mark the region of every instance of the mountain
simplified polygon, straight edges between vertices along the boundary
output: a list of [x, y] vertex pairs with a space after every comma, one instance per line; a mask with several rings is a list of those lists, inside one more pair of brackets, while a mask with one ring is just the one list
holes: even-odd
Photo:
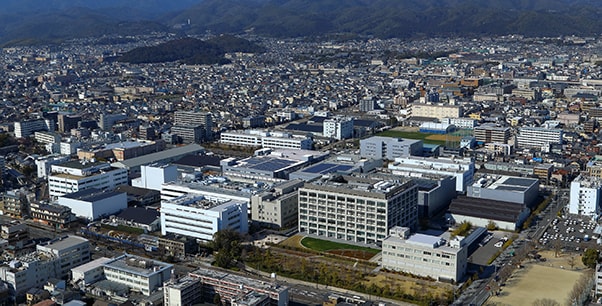
[[289, 37], [335, 33], [352, 33], [386, 38], [395, 37], [466, 35], [499, 34], [517, 34], [554, 36], [572, 34], [596, 34], [602, 27], [602, 1], [584, 0], [509, 0], [505, 1], [493, 0], [373, 0], [348, 0], [344, 1], [330, 0], [317, 1], [307, 0], [267, 0], [263, 1], [223, 0], [207, 0], [180, 13], [171, 16], [168, 25], [174, 25], [191, 19], [190, 33], [203, 33], [208, 30], [217, 33], [251, 31], [258, 34], [282, 37]]
[[106, 0], [100, 1], [78, 0], [3, 0], [0, 9], [0, 44], [21, 44], [54, 42], [71, 38], [112, 34], [133, 35], [155, 31], [185, 32], [185, 34], [204, 34], [210, 31], [215, 34], [247, 32], [278, 37], [322, 36], [335, 33], [339, 34], [368, 36], [384, 38], [397, 37], [403, 38], [433, 36], [465, 36], [519, 34], [530, 36], [597, 35], [602, 29], [602, 1], [596, 0], [363, 0], [174, 0]]
[[147, 63], [170, 62], [177, 61], [186, 64], [225, 64], [230, 62], [223, 56], [228, 52], [241, 52], [250, 53], [263, 52], [263, 48], [247, 40], [227, 35], [221, 35], [206, 41], [193, 38], [184, 38], [170, 41], [154, 46], [136, 48], [122, 55], [118, 60], [123, 62], [136, 63]]

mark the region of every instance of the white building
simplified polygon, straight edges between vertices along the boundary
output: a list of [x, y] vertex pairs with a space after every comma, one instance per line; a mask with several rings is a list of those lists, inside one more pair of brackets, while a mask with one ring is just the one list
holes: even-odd
[[170, 182], [174, 182], [178, 180], [178, 175], [177, 166], [173, 165], [160, 164], [155, 164], [151, 165], [141, 166], [141, 176], [138, 178], [132, 179], [131, 185], [136, 187], [161, 191], [162, 184]]
[[519, 135], [516, 136], [516, 148], [525, 148], [544, 149], [547, 153], [551, 144], [562, 144], [563, 136], [563, 129], [553, 129], [533, 127], [524, 127], [520, 128]]
[[201, 283], [200, 279], [188, 276], [184, 277], [176, 280], [171, 280], [165, 283], [163, 289], [164, 299], [163, 304], [168, 306], [173, 305], [193, 305], [202, 301]]
[[371, 245], [380, 243], [387, 235], [388, 229], [394, 226], [404, 226], [412, 228], [417, 225], [418, 215], [417, 203], [418, 187], [410, 180], [398, 182], [377, 180], [364, 177], [344, 176], [338, 176], [330, 179], [325, 178], [311, 183], [306, 183], [299, 191], [299, 232], [331, 239], [341, 240]]
[[229, 144], [240, 146], [261, 146], [262, 148], [285, 149], [294, 149], [311, 150], [313, 145], [313, 140], [306, 136], [300, 136], [285, 132], [274, 132], [259, 130], [247, 130], [243, 131], [223, 132], [220, 137], [220, 143]]
[[333, 138], [339, 140], [345, 139], [353, 137], [354, 118], [344, 117], [336, 117], [334, 118], [330, 118], [323, 121], [323, 136], [327, 138]]
[[34, 132], [34, 139], [38, 142], [44, 144], [56, 144], [60, 143], [61, 139], [61, 138], [60, 134], [52, 132], [41, 131], [38, 131]]
[[148, 296], [163, 286], [164, 282], [167, 282], [171, 277], [173, 265], [151, 259], [128, 254], [124, 254], [109, 261], [103, 264], [104, 274], [107, 280], [127, 286], [132, 291], [139, 292], [146, 296]]
[[396, 138], [378, 136], [375, 136], [360, 140], [360, 155], [365, 158], [384, 159], [392, 160], [398, 157], [407, 157], [411, 155], [416, 156], [421, 156], [423, 152], [423, 142], [420, 140]]
[[392, 173], [406, 177], [420, 177], [424, 174], [428, 174], [451, 175], [456, 177], [456, 191], [461, 192], [466, 192], [467, 186], [472, 185], [475, 168], [474, 161], [469, 158], [430, 158], [410, 156], [408, 157], [395, 158], [394, 162], [389, 164], [388, 167], [392, 172]]
[[571, 182], [570, 189], [569, 213], [595, 217], [601, 213], [602, 189], [602, 178], [592, 176], [580, 175]]
[[99, 258], [85, 264], [75, 267], [71, 269], [71, 278], [74, 283], [79, 283], [79, 285], [84, 286], [90, 285], [100, 280], [104, 279], [104, 269], [103, 265], [107, 262], [111, 261], [111, 259], [104, 257]]
[[128, 183], [128, 174], [126, 169], [122, 169], [112, 168], [109, 163], [90, 161], [71, 161], [63, 164], [51, 166], [51, 173], [48, 177], [48, 181], [49, 193], [51, 197], [57, 197], [82, 190], [93, 188], [104, 190], [111, 190], [120, 185], [124, 185]]
[[39, 131], [51, 131], [51, 132], [55, 130], [55, 123], [54, 121], [41, 118], [38, 119], [28, 120], [14, 123], [14, 132], [16, 138], [22, 138], [27, 137], [33, 135], [34, 132]]
[[115, 214], [124, 209], [127, 208], [127, 194], [123, 192], [108, 191], [104, 191], [94, 188], [91, 188], [68, 194], [58, 197], [58, 204], [64, 206], [69, 207], [75, 216], [91, 220], [96, 220], [100, 218]]
[[206, 200], [201, 196], [187, 195], [172, 200], [162, 201], [161, 206], [161, 231], [162, 235], [172, 233], [209, 241], [213, 239], [213, 235], [218, 231], [224, 229], [232, 229], [240, 233], [248, 233], [248, 225], [247, 204], [233, 201], [222, 203]]
[[36, 159], [35, 162], [37, 169], [37, 177], [46, 179], [51, 170], [51, 166], [65, 163], [65, 162], [69, 161], [70, 157], [68, 156], [56, 154], [52, 154], [50, 155], [44, 156]]
[[45, 285], [48, 280], [52, 278], [65, 279], [67, 278], [71, 268], [75, 267], [90, 261], [90, 253], [88, 240], [77, 236], [64, 236], [36, 246], [36, 251], [14, 259], [7, 264], [0, 266], [0, 279], [8, 284], [13, 294], [17, 296], [24, 296], [27, 291], [32, 288], [40, 288]]
[[441, 123], [452, 125], [456, 126], [457, 128], [466, 129], [473, 129], [476, 125], [476, 120], [471, 118], [442, 118]]
[[417, 117], [436, 118], [442, 120], [445, 118], [458, 118], [462, 116], [463, 110], [461, 106], [451, 105], [439, 105], [427, 104], [415, 103], [411, 105], [411, 117]]
[[410, 235], [410, 229], [403, 227], [395, 227], [389, 230], [390, 236], [383, 240], [382, 247], [382, 268], [404, 272], [426, 277], [431, 277], [438, 280], [453, 281], [457, 282], [461, 280], [466, 273], [467, 263], [467, 247], [462, 244], [461, 239], [456, 238], [452, 240], [448, 237], [443, 237], [449, 233], [445, 233], [440, 236], [434, 236], [418, 233]]

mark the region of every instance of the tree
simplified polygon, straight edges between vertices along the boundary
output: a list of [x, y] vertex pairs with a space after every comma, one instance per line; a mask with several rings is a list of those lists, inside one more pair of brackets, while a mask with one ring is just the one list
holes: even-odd
[[497, 229], [497, 225], [496, 224], [493, 220], [489, 220], [489, 221], [486, 228], [488, 228], [486, 229], [492, 231]]
[[575, 264], [576, 266], [576, 261], [574, 256], [571, 256], [567, 261], [567, 262], [571, 268], [572, 269], [574, 269]]
[[224, 268], [228, 268], [232, 267], [235, 262], [240, 259], [241, 251], [241, 238], [238, 232], [230, 229], [225, 229], [215, 233], [211, 245], [214, 251], [218, 253], [215, 254], [215, 265]]
[[534, 301], [532, 305], [535, 306], [560, 306], [560, 304], [552, 299], [546, 298], [542, 298], [544, 299], [538, 299]]
[[221, 302], [221, 297], [217, 292], [214, 296], [213, 301], [214, 304], [219, 306], [223, 305], [222, 300]]
[[588, 267], [591, 268], [595, 268], [596, 265], [598, 261], [599, 255], [599, 250], [595, 249], [586, 249], [583, 254], [582, 259], [583, 264]]

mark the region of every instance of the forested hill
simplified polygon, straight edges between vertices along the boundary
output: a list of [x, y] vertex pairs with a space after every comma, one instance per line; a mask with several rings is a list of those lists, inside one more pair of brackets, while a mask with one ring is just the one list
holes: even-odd
[[166, 42], [156, 46], [136, 48], [122, 55], [118, 60], [123, 62], [136, 63], [180, 62], [184, 64], [225, 64], [230, 62], [224, 57], [225, 53], [232, 52], [241, 52], [252, 53], [263, 52], [263, 48], [247, 40], [227, 35], [221, 35], [206, 41], [193, 38], [185, 38]]

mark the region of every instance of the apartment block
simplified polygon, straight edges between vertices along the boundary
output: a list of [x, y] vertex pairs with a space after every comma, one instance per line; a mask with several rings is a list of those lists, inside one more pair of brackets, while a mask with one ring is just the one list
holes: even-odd
[[544, 151], [549, 151], [550, 144], [562, 144], [563, 138], [563, 129], [553, 129], [533, 127], [524, 127], [519, 129], [519, 135], [516, 136], [516, 148], [527, 148], [540, 149], [545, 148]]
[[510, 127], [500, 127], [493, 125], [482, 125], [474, 128], [473, 130], [473, 134], [477, 142], [488, 143], [494, 143], [507, 144], [511, 136]]
[[594, 217], [601, 213], [602, 189], [602, 178], [584, 175], [582, 174], [573, 180], [570, 185], [569, 213]]

